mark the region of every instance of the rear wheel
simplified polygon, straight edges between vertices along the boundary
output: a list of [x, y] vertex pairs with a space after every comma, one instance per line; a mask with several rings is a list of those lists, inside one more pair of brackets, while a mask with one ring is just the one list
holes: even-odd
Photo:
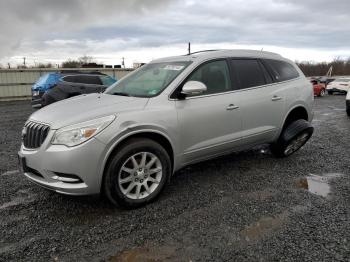
[[314, 129], [310, 124], [310, 123], [302, 119], [300, 119], [293, 122], [286, 127], [282, 132], [278, 141], [271, 145], [271, 151], [275, 156], [280, 157], [286, 157], [291, 155], [297, 151], [309, 140], [313, 133]]
[[104, 192], [108, 198], [113, 204], [129, 208], [135, 208], [147, 204], [156, 198], [163, 189], [170, 176], [171, 170], [171, 164], [170, 159], [165, 149], [155, 141], [148, 139], [139, 138], [131, 140], [126, 144], [120, 148], [112, 158], [106, 172], [103, 186]]
[[325, 89], [321, 89], [320, 93], [320, 97], [323, 97], [325, 94]]

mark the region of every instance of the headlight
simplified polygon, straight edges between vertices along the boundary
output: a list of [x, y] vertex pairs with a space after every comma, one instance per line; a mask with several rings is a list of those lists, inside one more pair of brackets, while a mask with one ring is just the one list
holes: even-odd
[[37, 90], [33, 90], [32, 92], [32, 96], [39, 96], [40, 92]]
[[88, 140], [96, 135], [108, 126], [116, 117], [112, 115], [110, 116], [104, 117], [92, 120], [77, 124], [61, 128], [57, 130], [51, 142], [51, 144], [61, 145], [65, 145], [69, 147], [75, 146], [80, 144]]

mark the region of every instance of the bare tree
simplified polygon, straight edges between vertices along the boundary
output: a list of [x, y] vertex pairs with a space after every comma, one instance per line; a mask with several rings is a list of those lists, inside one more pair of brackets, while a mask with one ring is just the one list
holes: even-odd
[[82, 64], [87, 64], [94, 63], [95, 61], [95, 59], [91, 56], [90, 56], [85, 55], [81, 57], [77, 60]]
[[50, 63], [39, 63], [37, 66], [37, 68], [53, 68], [53, 64], [49, 62]]
[[65, 61], [64, 61], [61, 66], [63, 68], [79, 68], [81, 66], [81, 62], [76, 60], [69, 59]]
[[333, 68], [332, 73], [334, 75], [350, 75], [350, 58], [346, 59], [342, 59], [338, 57], [337, 57], [331, 62], [321, 62], [315, 63], [307, 61], [305, 62], [297, 62], [298, 65], [303, 72], [306, 76], [325, 76], [331, 66]]

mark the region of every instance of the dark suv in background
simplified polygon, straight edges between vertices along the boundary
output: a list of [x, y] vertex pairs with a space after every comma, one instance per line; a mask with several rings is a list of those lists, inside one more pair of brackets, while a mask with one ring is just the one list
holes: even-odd
[[48, 88], [39, 92], [32, 92], [32, 107], [39, 108], [64, 99], [83, 94], [103, 92], [105, 89], [117, 81], [117, 80], [112, 77], [102, 73], [98, 72], [67, 72], [61, 73], [62, 77]]

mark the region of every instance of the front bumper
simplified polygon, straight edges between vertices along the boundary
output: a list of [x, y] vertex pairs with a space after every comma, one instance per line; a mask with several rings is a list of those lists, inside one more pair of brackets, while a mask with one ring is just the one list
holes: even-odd
[[[46, 139], [40, 148], [33, 150], [24, 148], [23, 143], [18, 154], [21, 159], [25, 159], [25, 166], [24, 175], [33, 182], [43, 187], [60, 193], [72, 195], [82, 195], [99, 194], [101, 183], [102, 178], [101, 165], [103, 158], [105, 146], [102, 142], [94, 138], [80, 145], [71, 148], [61, 145], [51, 145], [51, 139], [55, 130], [51, 130]], [[72, 183], [68, 182], [64, 182], [59, 179], [60, 174], [74, 175], [80, 178], [80, 181]]]
[[45, 92], [41, 91], [40, 90], [39, 95], [33, 96], [32, 94], [31, 104], [33, 108], [41, 108], [42, 106], [42, 96], [43, 96]]

